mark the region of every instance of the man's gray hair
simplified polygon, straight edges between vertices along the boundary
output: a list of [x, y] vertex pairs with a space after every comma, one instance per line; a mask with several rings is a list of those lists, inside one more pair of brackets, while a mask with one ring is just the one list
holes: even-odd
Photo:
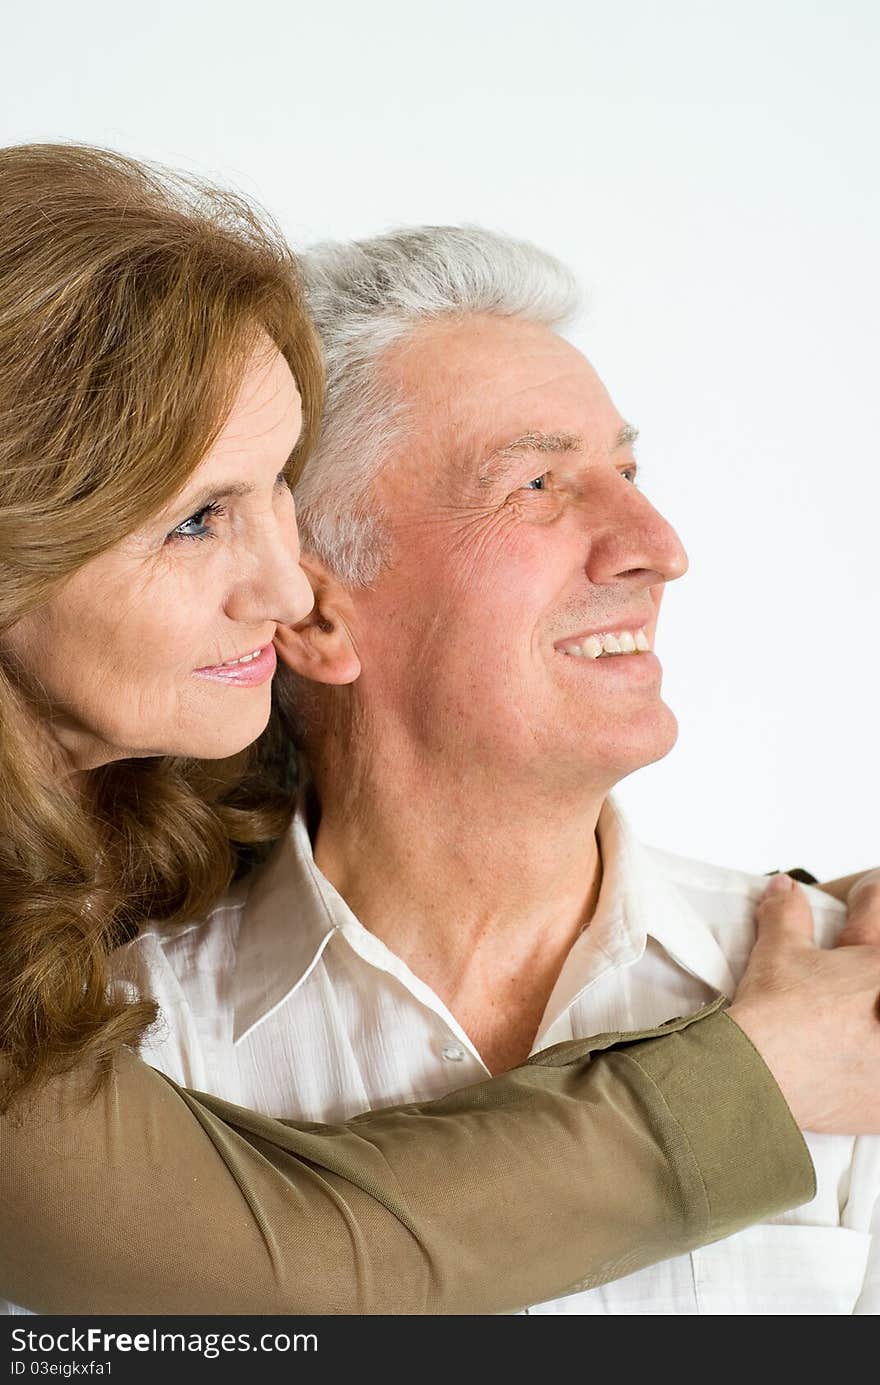
[[558, 328], [574, 318], [581, 300], [573, 275], [553, 257], [529, 243], [476, 227], [423, 226], [396, 230], [365, 241], [318, 244], [300, 256], [309, 304], [323, 342], [327, 368], [327, 398], [322, 434], [295, 492], [304, 548], [316, 554], [349, 585], [367, 585], [376, 577], [387, 551], [381, 517], [371, 496], [372, 482], [393, 447], [406, 434], [407, 404], [383, 378], [379, 362], [386, 351], [428, 318], [478, 313], [512, 316]]

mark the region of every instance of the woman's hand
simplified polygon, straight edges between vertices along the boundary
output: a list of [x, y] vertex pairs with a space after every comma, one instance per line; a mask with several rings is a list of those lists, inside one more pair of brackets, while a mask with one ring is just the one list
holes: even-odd
[[825, 882], [816, 882], [816, 887], [845, 903], [848, 903], [855, 887], [863, 882], [876, 886], [880, 885], [880, 868], [865, 872], [861, 872]]
[[801, 1128], [826, 1133], [880, 1133], [880, 870], [862, 876], [849, 893], [849, 917], [834, 949], [823, 949], [814, 944], [812, 912], [805, 891], [785, 874], [772, 877], [757, 910], [758, 937], [729, 1014], [752, 1040], [773, 1074]]
[[848, 919], [837, 940], [838, 946], [880, 943], [880, 868], [849, 878], [850, 883], [846, 899], [848, 910]]

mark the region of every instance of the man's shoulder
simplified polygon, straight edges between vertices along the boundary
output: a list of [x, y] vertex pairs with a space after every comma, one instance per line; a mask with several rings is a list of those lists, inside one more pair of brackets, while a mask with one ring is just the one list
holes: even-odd
[[[768, 876], [710, 862], [689, 858], [654, 847], [643, 847], [653, 868], [683, 894], [721, 941], [732, 942], [739, 938], [750, 947], [754, 936], [755, 909], [768, 883]], [[845, 906], [816, 887], [804, 886], [813, 913], [816, 941], [827, 946], [833, 942], [845, 918]]]
[[247, 896], [246, 882], [240, 883], [225, 892], [202, 918], [173, 925], [151, 922], [144, 926], [133, 940], [116, 950], [110, 960], [114, 977], [132, 981], [150, 992], [166, 973], [172, 974], [181, 982], [192, 972], [220, 967], [234, 956]]
[[142, 1058], [181, 1084], [201, 1090], [209, 1089], [218, 1064], [233, 1072], [227, 1061], [233, 1018], [232, 992], [234, 987], [237, 940], [245, 897], [237, 888], [222, 895], [203, 918], [171, 926], [153, 922], [145, 926], [134, 940], [115, 951], [111, 960], [112, 989], [131, 998], [151, 998], [158, 1006], [156, 1021], [142, 1039], [140, 1050]]

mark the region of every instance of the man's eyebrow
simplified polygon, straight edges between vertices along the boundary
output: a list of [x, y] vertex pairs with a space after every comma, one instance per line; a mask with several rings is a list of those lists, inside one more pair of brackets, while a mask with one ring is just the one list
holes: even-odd
[[617, 436], [615, 444], [615, 450], [634, 445], [639, 436], [639, 429], [626, 422], [621, 428]]
[[[583, 437], [572, 433], [549, 433], [541, 431], [531, 431], [494, 450], [483, 462], [478, 475], [478, 484], [483, 488], [491, 486], [507, 473], [523, 453], [532, 452], [542, 454], [567, 454], [585, 449]], [[615, 439], [613, 451], [633, 445], [639, 436], [639, 430], [627, 422], [620, 429]]]
[[489, 487], [509, 471], [523, 453], [532, 452], [544, 454], [570, 453], [582, 449], [584, 441], [578, 435], [567, 433], [548, 433], [540, 431], [531, 431], [492, 451], [480, 467], [478, 482], [481, 487]]

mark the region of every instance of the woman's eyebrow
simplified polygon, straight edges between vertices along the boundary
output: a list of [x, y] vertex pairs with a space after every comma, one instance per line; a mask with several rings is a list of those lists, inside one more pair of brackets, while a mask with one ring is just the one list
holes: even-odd
[[[157, 520], [158, 525], [168, 520], [185, 509], [189, 514], [195, 514], [211, 502], [221, 502], [227, 499], [245, 497], [254, 493], [254, 486], [249, 482], [219, 482], [217, 486], [207, 486], [187, 500], [174, 500], [162, 510]], [[284, 473], [295, 457], [299, 439], [298, 437], [279, 471], [279, 475]]]
[[244, 497], [253, 494], [254, 488], [250, 483], [220, 483], [219, 485], [206, 487], [189, 498], [181, 498], [165, 509], [159, 519], [160, 523], [169, 520], [175, 514], [185, 511], [194, 515], [211, 502], [219, 502], [227, 499]]

